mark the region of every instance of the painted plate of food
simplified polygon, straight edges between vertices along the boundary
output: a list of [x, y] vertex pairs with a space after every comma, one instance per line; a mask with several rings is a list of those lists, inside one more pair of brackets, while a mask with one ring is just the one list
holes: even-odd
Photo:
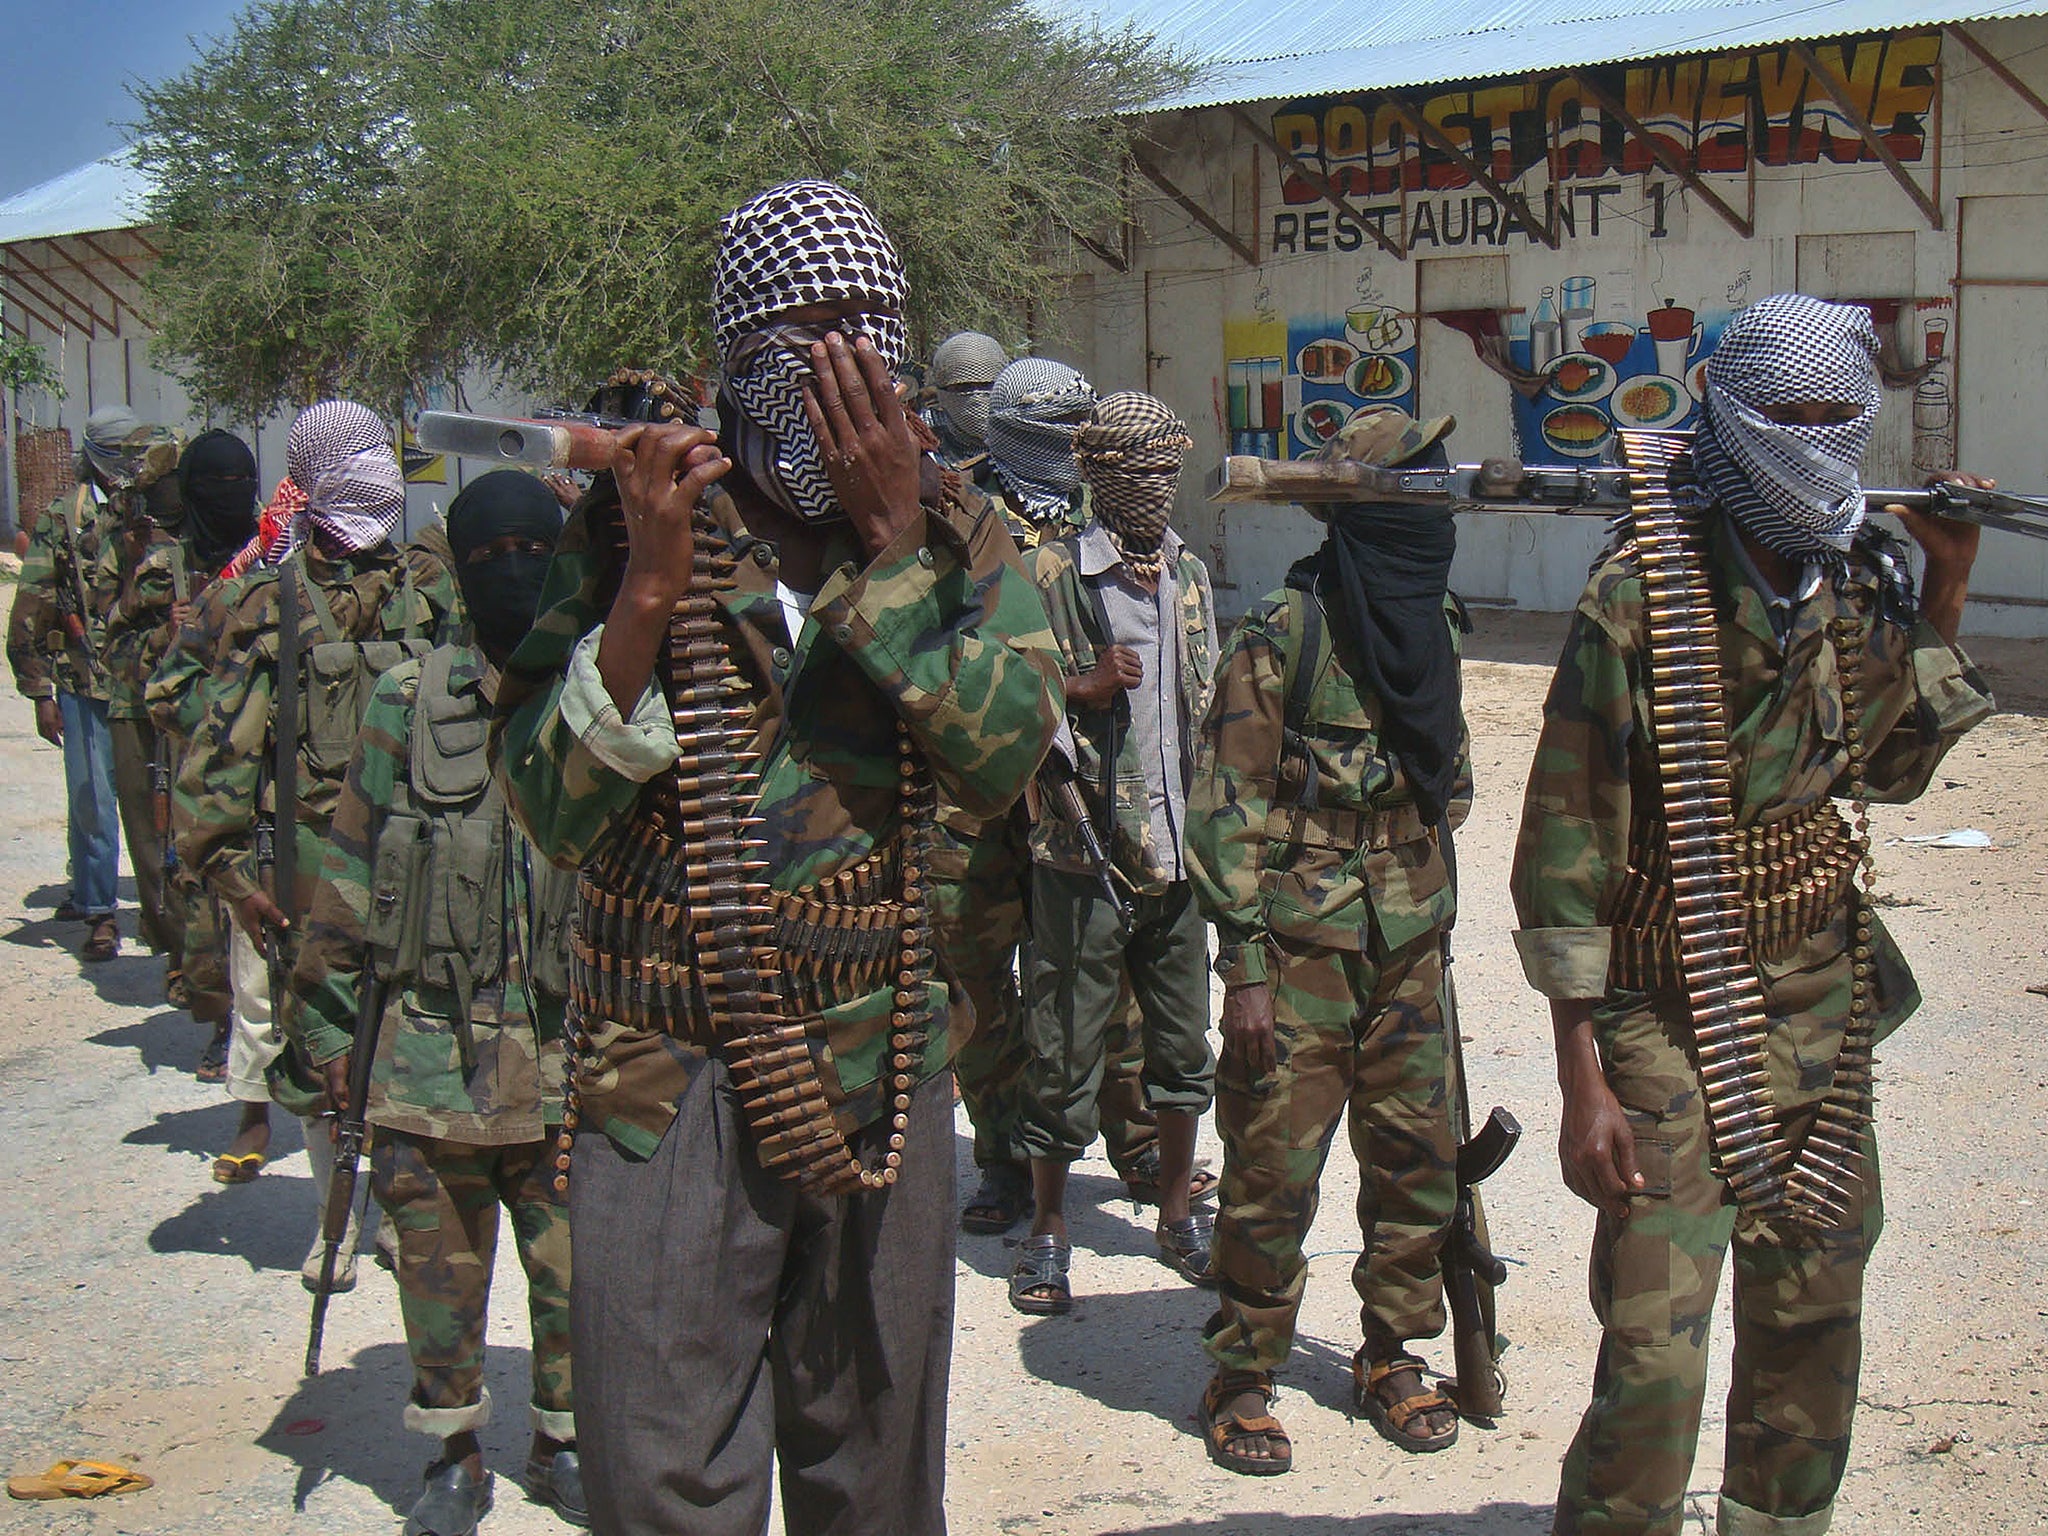
[[1342, 339], [1325, 338], [1304, 345], [1297, 356], [1297, 370], [1306, 382], [1342, 386], [1348, 371], [1359, 356], [1358, 349]]
[[1404, 360], [1398, 357], [1378, 354], [1368, 354], [1358, 358], [1348, 371], [1346, 384], [1351, 393], [1363, 399], [1375, 401], [1392, 399], [1407, 392], [1413, 383], [1412, 371]]
[[1571, 458], [1586, 458], [1598, 455], [1606, 444], [1611, 430], [1608, 420], [1599, 410], [1584, 404], [1568, 404], [1551, 411], [1542, 419], [1541, 432], [1545, 442], [1554, 451]]
[[1616, 423], [1621, 426], [1652, 430], [1676, 425], [1691, 411], [1695, 402], [1684, 381], [1662, 375], [1639, 375], [1617, 384], [1608, 403]]
[[1702, 359], [1688, 371], [1688, 387], [1695, 400], [1703, 402], [1705, 398], [1706, 386], [1706, 372], [1709, 360]]
[[1319, 448], [1331, 439], [1349, 418], [1352, 408], [1340, 402], [1326, 399], [1306, 401], [1293, 418], [1294, 434], [1306, 448]]
[[1616, 374], [1613, 366], [1590, 352], [1567, 353], [1552, 365], [1546, 389], [1549, 394], [1560, 401], [1590, 403], [1604, 398], [1615, 389]]

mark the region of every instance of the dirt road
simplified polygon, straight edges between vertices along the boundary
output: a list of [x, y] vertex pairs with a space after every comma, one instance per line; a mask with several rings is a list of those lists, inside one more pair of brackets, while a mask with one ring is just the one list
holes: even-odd
[[[296, 1273], [311, 1233], [310, 1184], [294, 1127], [262, 1179], [234, 1190], [212, 1184], [207, 1163], [232, 1134], [236, 1111], [191, 1076], [201, 1031], [160, 1001], [161, 962], [136, 954], [82, 970], [69, 952], [80, 932], [52, 922], [64, 860], [60, 765], [12, 696], [0, 706], [0, 1141], [11, 1194], [0, 1214], [0, 1462], [14, 1472], [78, 1454], [123, 1459], [158, 1478], [154, 1491], [94, 1505], [0, 1505], [0, 1533], [393, 1532], [431, 1447], [397, 1422], [408, 1378], [392, 1285], [375, 1269], [332, 1312], [323, 1377], [299, 1381], [307, 1302]], [[1407, 1458], [1347, 1415], [1348, 1357], [1356, 1345], [1354, 1173], [1341, 1137], [1325, 1186], [1299, 1351], [1278, 1406], [1296, 1440], [1296, 1471], [1276, 1480], [1238, 1479], [1207, 1464], [1189, 1416], [1206, 1370], [1195, 1339], [1208, 1305], [1151, 1259], [1151, 1235], [1098, 1158], [1078, 1169], [1074, 1316], [1026, 1322], [1003, 1299], [1010, 1254], [999, 1238], [962, 1238], [949, 1465], [951, 1523], [958, 1536], [1499, 1536], [1547, 1530], [1557, 1464], [1586, 1398], [1594, 1341], [1583, 1277], [1590, 1216], [1558, 1183], [1547, 1018], [1513, 960], [1504, 877], [1557, 620], [1483, 615], [1466, 680], [1481, 796], [1460, 848], [1468, 900], [1459, 929], [1466, 1046], [1479, 1102], [1509, 1104], [1529, 1129], [1523, 1149], [1490, 1189], [1496, 1242], [1512, 1268], [1500, 1305], [1512, 1386], [1506, 1418], [1436, 1457]], [[1889, 1227], [1870, 1276], [1862, 1412], [1836, 1529], [1857, 1533], [2048, 1530], [2048, 1179], [2048, 1000], [2025, 989], [2048, 982], [2048, 643], [1982, 646], [2007, 709], [1968, 738], [1918, 806], [1876, 811], [1881, 889], [1929, 1003], [1885, 1051], [1882, 1086]], [[484, 1529], [507, 1536], [564, 1529], [512, 1488], [526, 1440], [522, 1289], [515, 1264], [501, 1253], [490, 1380], [499, 1413], [484, 1435], [500, 1498]], [[1724, 1377], [1711, 1392], [1694, 1507], [1711, 1530]], [[1891, 839], [1965, 826], [1991, 834], [1989, 851], [1938, 850]]]

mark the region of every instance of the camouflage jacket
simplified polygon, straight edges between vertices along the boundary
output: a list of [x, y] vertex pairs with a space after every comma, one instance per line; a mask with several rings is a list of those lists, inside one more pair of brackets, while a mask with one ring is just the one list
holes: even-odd
[[[1708, 530], [1706, 567], [1717, 605], [1733, 811], [1738, 828], [1767, 823], [1848, 792], [1843, 700], [1830, 623], [1843, 616], [1867, 626], [1857, 693], [1869, 800], [1899, 803], [1917, 798], [1953, 742], [1994, 708], [1986, 684], [1966, 658], [1896, 600], [1883, 598], [1875, 537], [1861, 538], [1845, 572], [1796, 606], [1781, 642], [1726, 517], [1715, 515]], [[1549, 694], [1524, 806], [1510, 886], [1521, 926], [1515, 938], [1530, 985], [1552, 999], [1607, 997], [1616, 899], [1628, 868], [1633, 819], [1663, 816], [1646, 678], [1644, 586], [1633, 548], [1626, 545], [1598, 565], [1578, 605]], [[1881, 1033], [1897, 1026], [1918, 1003], [1905, 962], [1875, 916]], [[1839, 923], [1796, 950], [1791, 966], [1762, 969], [1766, 1003], [1776, 1017], [1781, 980], [1841, 950]], [[1832, 1047], [1816, 1038], [1786, 1042], [1800, 1059], [1832, 1060]], [[1839, 1028], [1841, 1020], [1801, 1019], [1793, 1034]]]
[[[1314, 656], [1302, 656], [1306, 592], [1283, 589], [1251, 608], [1233, 635], [1201, 735], [1196, 776], [1190, 792], [1188, 845], [1196, 898], [1219, 932], [1218, 971], [1230, 985], [1269, 980], [1269, 938], [1327, 949], [1387, 954], [1455, 921], [1455, 898], [1436, 828], [1423, 824], [1402, 765], [1379, 738], [1382, 704], [1359, 678], [1358, 663], [1327, 621], [1312, 627], [1321, 637]], [[1465, 821], [1473, 793], [1468, 734], [1448, 815], [1453, 828]], [[1285, 741], [1289, 685], [1309, 687], [1300, 725], [1306, 759]], [[1456, 646], [1463, 636], [1463, 613], [1455, 598], [1446, 597], [1445, 616]], [[1312, 667], [1312, 686], [1296, 677], [1303, 666]]]
[[102, 546], [97, 579], [117, 592], [106, 622], [103, 661], [108, 681], [110, 718], [120, 719], [146, 718], [145, 693], [149, 681], [174, 639], [171, 615], [177, 585], [182, 578], [188, 594], [198, 591], [207, 573], [193, 571], [190, 552], [181, 539], [146, 517], [128, 518]]
[[[899, 830], [897, 721], [925, 751], [941, 796], [971, 816], [993, 819], [1017, 799], [1049, 746], [1060, 712], [1057, 660], [1041, 609], [1015, 571], [1012, 545], [985, 499], [972, 495], [913, 524], [896, 542], [866, 563], [849, 527], [831, 530], [825, 580], [793, 645], [776, 591], [777, 549], [747, 533], [730, 498], [718, 494], [710, 503], [740, 559], [735, 588], [721, 598], [722, 620], [754, 697], [754, 737], [764, 755], [757, 808], [776, 890], [796, 890], [851, 867]], [[663, 693], [655, 681], [623, 722], [595, 674], [595, 647], [618, 580], [616, 495], [604, 479], [565, 525], [535, 630], [514, 656], [500, 692], [493, 751], [515, 813], [540, 850], [562, 865], [582, 864], [627, 820], [644, 785], [673, 766], [678, 747]], [[651, 1156], [704, 1054], [678, 1037], [606, 1019], [585, 1019], [594, 1058], [575, 1067], [584, 1118], [630, 1156]], [[887, 1029], [831, 1060], [841, 1091], [874, 1072]], [[924, 1074], [941, 1070], [972, 1019], [962, 1007], [923, 1064]], [[889, 991], [846, 1004], [847, 1016], [889, 1018]], [[887, 1099], [864, 1091], [862, 1115], [882, 1114]], [[947, 988], [934, 982], [934, 1008], [946, 1017]]]
[[[560, 1120], [564, 1074], [562, 996], [528, 977], [529, 956], [552, 941], [558, 975], [574, 880], [542, 862], [536, 881], [528, 843], [518, 832], [484, 760], [483, 744], [497, 686], [497, 671], [471, 646], [451, 646], [388, 671], [376, 685], [330, 828], [292, 983], [298, 1004], [288, 1030], [307, 1060], [318, 1066], [351, 1050], [366, 958], [387, 990], [370, 1083], [369, 1119], [378, 1126], [467, 1145], [509, 1145], [535, 1141]], [[414, 942], [430, 958], [486, 942], [496, 951], [476, 967], [489, 981], [465, 1000], [447, 981], [447, 966], [420, 965]], [[470, 889], [470, 871], [453, 867], [464, 850], [500, 875], [494, 890]], [[422, 730], [456, 746], [458, 757], [416, 752]], [[438, 675], [437, 658], [446, 668], [446, 685], [423, 698], [421, 679]]]
[[[36, 523], [18, 580], [5, 646], [18, 691], [29, 699], [50, 699], [59, 691], [101, 700], [108, 698], [109, 683], [104, 654], [106, 621], [118, 594], [118, 581], [109, 581], [102, 569], [102, 554], [123, 517], [117, 507], [121, 497], [101, 503], [89, 486], [79, 485], [55, 500]], [[64, 617], [83, 608], [84, 644], [71, 642], [65, 634]]]
[[[255, 863], [255, 827], [259, 813], [275, 809], [270, 800], [280, 608], [279, 568], [263, 568], [212, 587], [149, 686], [148, 695], [162, 707], [167, 690], [190, 685], [198, 695], [189, 706], [172, 706], [173, 715], [189, 709], [191, 745], [180, 761], [173, 799], [173, 829], [180, 860], [225, 900], [235, 903], [261, 887]], [[408, 636], [433, 642], [459, 608], [454, 583], [444, 570], [434, 582], [406, 581], [412, 567], [390, 542], [349, 556], [329, 559], [310, 540], [300, 551], [307, 582], [324, 597], [343, 638], [360, 641]], [[296, 917], [308, 911], [326, 834], [355, 743], [350, 740], [315, 741], [303, 725], [318, 681], [307, 678], [302, 686], [296, 829], [297, 889], [279, 897], [279, 905]], [[328, 637], [313, 603], [299, 604], [301, 657]]]
[[[1084, 804], [1100, 805], [1104, 776], [1103, 753], [1113, 724], [1117, 729], [1119, 748], [1113, 771], [1116, 803], [1110, 858], [1138, 891], [1154, 894], [1166, 889], [1169, 868], [1153, 845], [1147, 774], [1129, 727], [1128, 696], [1118, 693], [1108, 709], [1085, 710], [1069, 707], [1067, 718]], [[1169, 528], [1165, 540], [1181, 623], [1177, 688], [1186, 783], [1192, 784], [1196, 731], [1208, 706], [1216, 665], [1217, 635], [1208, 569]], [[1084, 549], [1085, 533], [1040, 546], [1032, 557], [1032, 571], [1049, 616], [1064, 675], [1072, 678], [1092, 669], [1109, 642], [1085, 566], [1093, 562]], [[1032, 825], [1033, 860], [1069, 873], [1093, 873], [1075, 828], [1049, 806]]]

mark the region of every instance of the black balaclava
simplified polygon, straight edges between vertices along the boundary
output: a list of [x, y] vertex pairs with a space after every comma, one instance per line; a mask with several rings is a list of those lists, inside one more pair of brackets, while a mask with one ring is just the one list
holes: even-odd
[[[502, 665], [532, 627], [564, 515], [554, 495], [538, 478], [518, 470], [505, 469], [489, 472], [468, 485], [451, 503], [446, 520], [457, 579], [477, 643], [494, 664]], [[510, 534], [546, 542], [549, 554], [501, 553], [473, 564], [468, 560], [471, 552]]]
[[188, 445], [178, 464], [177, 481], [185, 513], [185, 528], [197, 566], [209, 572], [219, 570], [257, 535], [257, 460], [246, 443], [231, 433], [216, 429], [201, 434]]

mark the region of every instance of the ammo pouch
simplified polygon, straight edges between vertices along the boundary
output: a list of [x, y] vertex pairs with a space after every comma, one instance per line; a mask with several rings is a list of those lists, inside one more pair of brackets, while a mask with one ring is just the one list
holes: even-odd
[[[306, 577], [303, 561], [295, 556], [280, 570], [279, 581], [292, 582], [317, 621], [323, 638], [303, 651], [301, 702], [297, 722], [299, 760], [307, 781], [299, 786], [300, 798], [313, 798], [316, 814], [330, 814], [351, 760], [372, 693], [382, 675], [406, 660], [425, 656], [434, 648], [431, 638], [407, 634], [395, 639], [351, 640], [336, 618], [323, 590]], [[403, 576], [402, 599], [409, 615], [422, 607], [409, 571]]]

